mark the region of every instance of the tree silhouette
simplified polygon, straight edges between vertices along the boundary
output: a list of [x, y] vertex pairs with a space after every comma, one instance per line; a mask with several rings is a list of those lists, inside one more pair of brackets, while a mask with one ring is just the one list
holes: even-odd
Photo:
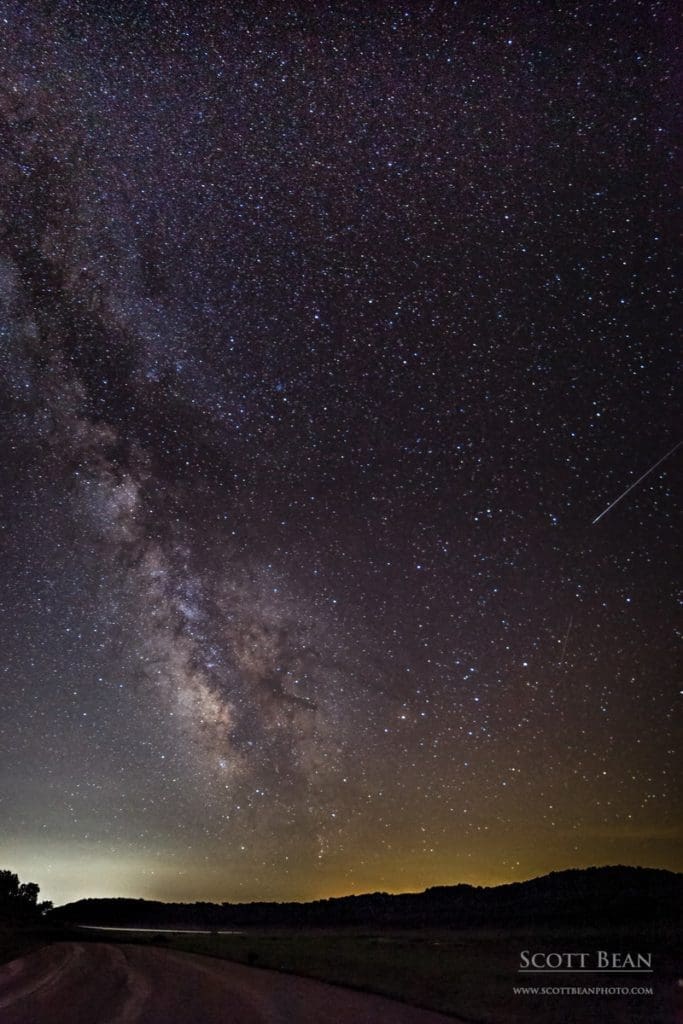
[[53, 907], [50, 901], [38, 902], [39, 887], [35, 882], [20, 883], [18, 875], [8, 870], [0, 870], [0, 920], [21, 921], [32, 921], [40, 918]]

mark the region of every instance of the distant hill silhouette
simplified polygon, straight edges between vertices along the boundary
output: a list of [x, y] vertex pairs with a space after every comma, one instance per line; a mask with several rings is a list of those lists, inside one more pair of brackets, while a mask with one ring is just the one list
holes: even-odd
[[161, 928], [326, 927], [360, 926], [404, 928], [422, 927], [459, 928], [480, 926], [613, 925], [653, 922], [680, 922], [683, 908], [683, 874], [658, 869], [618, 866], [563, 870], [527, 881], [491, 887], [477, 887], [465, 884], [429, 888], [422, 893], [390, 894], [381, 892], [301, 903], [258, 902], [242, 904], [197, 902], [190, 904], [157, 902], [140, 899], [83, 899], [55, 909], [49, 915], [54, 922], [89, 925]]

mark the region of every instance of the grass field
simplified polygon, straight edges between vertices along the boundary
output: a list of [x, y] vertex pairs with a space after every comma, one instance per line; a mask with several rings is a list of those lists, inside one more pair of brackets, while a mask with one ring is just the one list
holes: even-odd
[[[79, 940], [121, 941], [156, 945], [298, 974], [380, 994], [484, 1024], [508, 1024], [530, 1021], [552, 1024], [600, 1022], [604, 1024], [671, 1024], [675, 1020], [673, 1003], [680, 963], [671, 934], [640, 931], [636, 932], [587, 930], [540, 931], [509, 930], [504, 933], [483, 930], [455, 932], [265, 931], [231, 935], [157, 935], [109, 932], [79, 932]], [[614, 980], [611, 976], [588, 976], [588, 980], [565, 975], [539, 981], [517, 975], [521, 949], [557, 951], [627, 950], [653, 953], [654, 975]], [[655, 996], [514, 996], [513, 985], [542, 983], [556, 985], [653, 984]]]
[[[240, 935], [164, 936], [147, 940], [172, 948], [294, 973], [381, 994], [473, 1021], [500, 1024], [517, 1021], [565, 1022], [627, 1022], [631, 1024], [671, 1024], [673, 1017], [673, 993], [679, 959], [674, 952], [673, 934], [618, 931], [607, 934], [598, 930], [539, 932], [470, 930], [461, 932], [251, 932]], [[629, 984], [654, 984], [655, 996], [513, 996], [513, 985], [539, 983], [517, 975], [520, 950], [593, 950], [597, 949], [653, 952], [654, 975], [626, 979]], [[551, 978], [548, 984], [596, 984], [594, 975], [586, 982], [561, 976]], [[600, 984], [615, 984], [608, 975], [599, 979]]]
[[4, 963], [21, 956], [63, 937], [62, 929], [52, 929], [36, 927], [30, 928], [14, 928], [0, 924], [0, 964]]

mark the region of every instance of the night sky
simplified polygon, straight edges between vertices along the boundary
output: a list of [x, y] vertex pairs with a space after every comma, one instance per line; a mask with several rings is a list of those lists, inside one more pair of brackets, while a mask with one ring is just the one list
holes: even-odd
[[[682, 696], [676, 669], [677, 487], [683, 456], [675, 396], [672, 55], [676, 5], [647, 0], [359, 3], [3, 2], [0, 101], [1, 492], [0, 497], [0, 861], [58, 903], [90, 894], [193, 900], [297, 899], [465, 882], [489, 885], [567, 868], [612, 862], [683, 869], [675, 748]], [[671, 454], [600, 519], [600, 513], [666, 453]]]

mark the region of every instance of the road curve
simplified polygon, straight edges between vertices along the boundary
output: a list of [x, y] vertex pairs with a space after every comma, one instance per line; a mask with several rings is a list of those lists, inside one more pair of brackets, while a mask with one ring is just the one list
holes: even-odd
[[453, 1019], [375, 995], [362, 993], [312, 980], [185, 953], [142, 946], [95, 943], [60, 943], [43, 948], [32, 954], [0, 967], [0, 1020], [5, 1024], [162, 1024], [366, 1024], [453, 1024]]

